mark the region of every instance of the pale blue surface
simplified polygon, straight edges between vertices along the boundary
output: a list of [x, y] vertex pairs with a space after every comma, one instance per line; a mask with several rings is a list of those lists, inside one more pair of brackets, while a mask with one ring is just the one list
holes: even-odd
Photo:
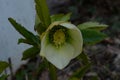
[[21, 44], [19, 45], [17, 45], [17, 42], [18, 38], [22, 37], [12, 26], [8, 21], [8, 17], [12, 17], [17, 20], [17, 21], [23, 25], [28, 29], [33, 32], [34, 32], [34, 27], [33, 29], [34, 23], [34, 18], [35, 14], [34, 5], [34, 0], [0, 0], [0, 60], [2, 60], [7, 61], [9, 57], [11, 57], [13, 65], [14, 70], [16, 70], [20, 65], [22, 63], [20, 59], [21, 59], [22, 53], [27, 47], [31, 47], [30, 46]]

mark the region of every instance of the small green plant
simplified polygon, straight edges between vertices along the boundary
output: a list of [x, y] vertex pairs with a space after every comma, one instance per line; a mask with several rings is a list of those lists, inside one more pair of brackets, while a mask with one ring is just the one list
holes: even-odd
[[92, 45], [97, 43], [101, 41], [107, 37], [105, 34], [100, 32], [102, 30], [107, 28], [107, 25], [101, 24], [97, 22], [91, 22], [91, 21], [80, 24], [76, 26], [70, 22], [70, 19], [71, 13], [65, 14], [60, 14], [50, 15], [49, 12], [46, 2], [46, 0], [35, 0], [36, 16], [35, 24], [34, 28], [38, 35], [34, 35], [33, 33], [29, 31], [23, 26], [17, 22], [12, 18], [8, 18], [9, 21], [13, 26], [24, 38], [20, 38], [18, 41], [18, 44], [23, 43], [27, 44], [32, 45], [32, 47], [24, 51], [23, 54], [22, 60], [30, 59], [36, 57], [37, 55], [41, 55], [39, 57], [43, 58], [43, 61], [41, 66], [48, 69], [49, 70], [50, 78], [52, 80], [57, 80], [57, 76], [56, 69], [60, 69], [61, 70], [65, 68], [69, 64], [71, 60], [75, 58], [78, 60], [82, 60], [82, 63], [85, 64], [81, 66], [79, 70], [72, 75], [69, 80], [80, 80], [84, 76], [86, 71], [90, 68], [91, 65], [90, 60], [89, 60], [87, 55], [81, 50], [85, 49], [83, 45], [87, 46], [88, 45]]
[[0, 80], [4, 80], [9, 76], [7, 74], [3, 74], [3, 72], [6, 68], [10, 66], [9, 63], [8, 63], [4, 61], [0, 61]]

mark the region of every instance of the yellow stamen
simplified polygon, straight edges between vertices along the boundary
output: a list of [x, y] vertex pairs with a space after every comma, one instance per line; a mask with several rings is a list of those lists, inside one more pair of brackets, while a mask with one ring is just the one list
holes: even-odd
[[65, 34], [62, 29], [60, 29], [56, 31], [53, 36], [53, 41], [56, 46], [59, 46], [65, 42]]

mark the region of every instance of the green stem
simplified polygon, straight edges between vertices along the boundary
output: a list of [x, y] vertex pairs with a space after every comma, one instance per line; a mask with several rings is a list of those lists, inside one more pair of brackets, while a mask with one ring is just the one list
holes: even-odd
[[55, 66], [50, 63], [45, 59], [45, 62], [46, 66], [49, 70], [50, 80], [57, 80], [57, 75]]
[[49, 62], [49, 67], [50, 79], [53, 80], [57, 80], [57, 75], [55, 66], [50, 63]]

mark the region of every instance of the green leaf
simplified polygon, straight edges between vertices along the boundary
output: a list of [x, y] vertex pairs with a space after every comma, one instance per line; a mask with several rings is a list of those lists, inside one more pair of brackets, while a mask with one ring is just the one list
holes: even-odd
[[34, 42], [31, 42], [25, 39], [21, 38], [19, 39], [18, 40], [18, 44], [23, 43], [29, 44], [30, 45], [34, 45]]
[[56, 68], [53, 64], [49, 63], [48, 62], [49, 66], [49, 70], [50, 80], [57, 80], [57, 75]]
[[44, 32], [45, 32], [46, 29], [45, 26], [41, 23], [39, 18], [37, 14], [35, 20], [34, 30], [38, 32], [39, 35], [40, 33], [40, 35]]
[[107, 28], [108, 26], [108, 25], [97, 23], [99, 22], [84, 22], [86, 23], [79, 24], [78, 27], [80, 30], [87, 29], [94, 29], [99, 31]]
[[35, 4], [37, 14], [39, 18], [41, 23], [47, 28], [51, 23], [51, 22], [50, 16], [48, 8], [46, 1], [47, 0], [35, 0], [36, 6]]
[[60, 14], [52, 15], [51, 18], [51, 22], [58, 21], [66, 21], [70, 20], [71, 14], [72, 13], [69, 13], [65, 15], [64, 14]]
[[12, 18], [8, 18], [9, 21], [17, 31], [29, 41], [29, 42], [39, 45], [40, 41], [39, 40], [33, 33], [29, 31], [24, 27], [18, 23], [13, 19]]
[[77, 80], [77, 79], [81, 80], [81, 79], [85, 74], [90, 67], [92, 65], [90, 63], [82, 67], [74, 73], [73, 74], [70, 78], [69, 80], [73, 79], [71, 80]]
[[23, 52], [23, 55], [22, 60], [27, 60], [25, 59], [33, 58], [39, 53], [40, 49], [36, 47], [32, 47], [28, 49]]
[[107, 37], [107, 35], [98, 31], [94, 30], [86, 29], [82, 30], [81, 30], [83, 38], [84, 44], [95, 44], [103, 40]]
[[77, 58], [77, 59], [82, 60], [83, 64], [89, 64], [90, 62], [89, 58], [88, 57], [85, 53], [81, 53]]
[[38, 15], [36, 15], [35, 20], [35, 26], [36, 26], [40, 23], [41, 23], [40, 19], [39, 19]]
[[5, 79], [9, 76], [7, 75], [2, 75], [1, 77], [0, 75], [0, 80], [7, 80]]
[[40, 36], [43, 32], [45, 32], [46, 29], [43, 24], [36, 19], [35, 22], [34, 30], [37, 31], [37, 32]]
[[9, 68], [9, 64], [8, 63], [4, 61], [0, 61], [0, 75], [8, 66]]

